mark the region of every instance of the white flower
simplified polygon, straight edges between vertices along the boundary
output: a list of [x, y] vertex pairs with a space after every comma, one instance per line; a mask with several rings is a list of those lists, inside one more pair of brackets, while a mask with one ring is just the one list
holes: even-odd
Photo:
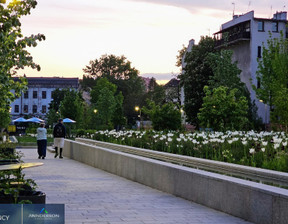
[[233, 143], [233, 140], [228, 140], [228, 143], [231, 144]]
[[265, 148], [261, 148], [261, 151], [264, 152], [265, 152]]
[[245, 145], [247, 144], [247, 141], [242, 141], [242, 144]]
[[287, 146], [287, 142], [283, 142], [282, 145], [286, 147]]
[[275, 143], [277, 144], [274, 144], [274, 149], [275, 149], [279, 148], [280, 144], [279, 143]]
[[205, 144], [205, 145], [209, 143], [206, 139], [204, 142], [203, 140], [203, 144]]
[[250, 155], [251, 154], [255, 153], [255, 149], [254, 148], [250, 148], [249, 151]]
[[173, 139], [169, 137], [167, 140], [169, 141], [167, 142], [171, 142], [172, 140]]
[[179, 142], [181, 141], [181, 138], [179, 138], [175, 139]]
[[263, 140], [262, 144], [263, 146], [267, 146], [268, 142], [266, 141], [265, 143]]

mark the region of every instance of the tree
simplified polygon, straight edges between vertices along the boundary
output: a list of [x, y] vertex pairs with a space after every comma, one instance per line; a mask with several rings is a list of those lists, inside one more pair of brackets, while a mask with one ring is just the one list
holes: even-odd
[[91, 91], [91, 100], [93, 111], [96, 110], [96, 114], [92, 117], [98, 118], [97, 125], [103, 125], [108, 128], [124, 125], [126, 121], [123, 114], [123, 97], [122, 92], [117, 93], [117, 87], [114, 83], [109, 82], [107, 78], [101, 78], [97, 80], [96, 84]]
[[[41, 34], [36, 35], [32, 35], [29, 37], [22, 37], [20, 18], [29, 14], [31, 10], [36, 7], [37, 3], [35, 0], [14, 0], [4, 7], [5, 0], [0, 2], [0, 96], [0, 113], [2, 118], [1, 120], [0, 127], [6, 127], [9, 123], [10, 114], [8, 105], [15, 100], [15, 98], [20, 96], [22, 91], [25, 91], [27, 82], [24, 78], [20, 78], [19, 81], [13, 81], [13, 76], [18, 72], [16, 71], [25, 67], [30, 67], [34, 69], [40, 70], [40, 66], [33, 62], [33, 58], [26, 49], [28, 47], [37, 47], [37, 41], [45, 40], [45, 36]], [[13, 95], [10, 90], [15, 90]]]
[[114, 113], [116, 105], [116, 101], [114, 95], [114, 93], [106, 87], [105, 87], [101, 89], [99, 93], [99, 97], [96, 103], [96, 107], [98, 110], [98, 115], [102, 122], [102, 124], [106, 125], [106, 127], [111, 127], [112, 123], [111, 124], [112, 117]]
[[132, 67], [131, 66], [131, 62], [127, 60], [124, 56], [104, 55], [99, 59], [92, 61], [90, 61], [88, 66], [87, 66], [82, 70], [85, 72], [86, 78], [89, 77], [96, 79], [107, 78], [109, 82], [114, 83], [117, 87], [117, 93], [122, 92], [124, 98], [123, 103], [124, 114], [127, 118], [129, 123], [133, 121], [134, 109], [133, 109], [135, 105], [141, 105], [143, 100], [144, 90], [145, 92], [144, 84], [143, 80], [138, 75], [139, 71]]
[[284, 109], [287, 108], [287, 101], [282, 97], [287, 96], [288, 88], [287, 89], [288, 78], [288, 41], [281, 31], [280, 38], [270, 38], [267, 42], [267, 48], [263, 44], [263, 49], [262, 58], [258, 60], [257, 80], [259, 84], [256, 88], [255, 84], [253, 87], [256, 93], [257, 98], [262, 101], [266, 104], [270, 106], [271, 112], [271, 117], [273, 122], [283, 124], [286, 126], [288, 125], [286, 117], [288, 116], [288, 112]]
[[91, 98], [91, 103], [96, 104], [100, 97], [100, 93], [103, 88], [106, 88], [113, 93], [113, 95], [115, 94], [117, 90], [117, 86], [114, 84], [110, 82], [109, 82], [107, 78], [101, 78], [103, 79], [98, 79], [95, 86], [92, 89], [90, 94]]
[[77, 127], [82, 127], [83, 123], [82, 118], [83, 120], [83, 115], [84, 105], [83, 100], [79, 93], [78, 93], [74, 90], [70, 90], [65, 92], [65, 96], [63, 100], [62, 100], [59, 108], [61, 113], [60, 113], [62, 117], [70, 118], [70, 119], [78, 121], [76, 123]]
[[247, 99], [243, 96], [239, 97], [236, 97], [237, 89], [228, 90], [228, 87], [221, 86], [216, 88], [211, 91], [208, 86], [204, 86], [204, 91], [206, 95], [203, 99], [203, 105], [198, 114], [198, 118], [202, 127], [211, 128], [215, 131], [236, 130], [241, 130], [246, 128], [248, 123], [247, 115], [248, 105]]
[[183, 68], [183, 73], [178, 76], [180, 80], [181, 84], [184, 88], [185, 99], [184, 102], [184, 109], [187, 117], [187, 121], [199, 126], [197, 115], [202, 105], [205, 94], [203, 91], [204, 86], [208, 85], [208, 82], [213, 75], [213, 71], [209, 65], [208, 56], [210, 52], [215, 52], [214, 43], [214, 39], [207, 37], [202, 37], [198, 45], [194, 45], [191, 51], [186, 53], [184, 60], [186, 64], [185, 68]]
[[172, 103], [168, 103], [161, 105], [163, 106], [157, 105], [153, 101], [149, 101], [147, 107], [143, 107], [143, 112], [148, 115], [148, 116], [152, 122], [153, 128], [158, 131], [161, 130], [177, 130], [181, 129], [181, 113], [179, 109]]
[[112, 116], [112, 120], [113, 124], [117, 131], [118, 130], [122, 127], [120, 126], [122, 126], [126, 124], [126, 120], [124, 116], [123, 105], [123, 100], [124, 98], [121, 92], [116, 96], [115, 95], [115, 99], [116, 105], [115, 103], [115, 108], [114, 112]]
[[54, 109], [57, 113], [59, 110], [60, 105], [64, 98], [67, 92], [69, 92], [69, 89], [60, 89], [58, 88], [54, 90], [51, 94], [52, 101], [50, 102], [49, 106], [49, 110]]
[[148, 91], [145, 95], [144, 98], [146, 103], [147, 99], [148, 99], [155, 102], [158, 105], [163, 105], [161, 104], [165, 103], [165, 91], [164, 87], [158, 84], [157, 83], [155, 78], [151, 78], [151, 79], [148, 86]]
[[187, 47], [183, 45], [181, 50], [178, 51], [179, 54], [176, 56], [177, 62], [176, 60], [176, 65], [177, 67], [181, 67], [182, 65], [182, 61], [185, 54], [187, 50]]
[[221, 86], [225, 86], [229, 88], [229, 90], [231, 90], [235, 88], [241, 90], [237, 92], [244, 94], [245, 85], [242, 81], [241, 83], [240, 75], [241, 71], [238, 67], [236, 62], [232, 63], [232, 59], [233, 51], [231, 50], [221, 50], [220, 52], [210, 53], [208, 57], [208, 60], [211, 68], [213, 72], [213, 75], [209, 81], [209, 87], [212, 89], [217, 88]]
[[229, 90], [238, 89], [236, 93], [238, 98], [242, 96], [246, 97], [248, 101], [248, 105], [249, 107], [248, 111], [248, 115], [251, 127], [254, 128], [258, 126], [261, 122], [257, 114], [257, 108], [255, 102], [251, 102], [250, 94], [245, 84], [241, 81], [240, 76], [241, 71], [237, 65], [237, 61], [233, 62], [232, 61], [233, 50], [221, 50], [220, 52], [210, 53], [208, 57], [209, 63], [212, 70], [213, 71], [213, 75], [209, 81], [209, 86], [210, 90], [223, 86], [228, 87]]

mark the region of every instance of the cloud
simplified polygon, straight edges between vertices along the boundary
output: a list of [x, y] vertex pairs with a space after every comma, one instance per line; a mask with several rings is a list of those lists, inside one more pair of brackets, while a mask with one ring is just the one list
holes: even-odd
[[233, 0], [229, 1], [225, 0], [217, 0], [219, 1], [211, 0], [180, 0], [129, 0], [135, 2], [144, 2], [154, 4], [168, 5], [187, 9], [192, 13], [198, 13], [199, 11], [203, 11], [203, 9], [212, 10], [226, 11], [232, 13], [235, 8], [235, 14], [243, 14], [249, 11], [254, 10], [256, 15], [258, 14], [267, 17], [271, 12], [271, 5], [272, 7], [272, 12], [281, 11], [287, 11], [288, 4], [285, 6], [284, 0], [267, 0], [259, 1], [237, 0]]

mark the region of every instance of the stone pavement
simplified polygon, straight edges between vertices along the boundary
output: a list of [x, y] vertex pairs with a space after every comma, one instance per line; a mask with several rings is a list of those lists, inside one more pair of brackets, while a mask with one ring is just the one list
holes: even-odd
[[38, 190], [46, 192], [46, 204], [65, 204], [65, 224], [89, 224], [93, 223], [104, 224], [121, 224], [125, 223], [136, 224], [249, 224], [246, 221], [177, 197], [128, 180], [81, 163], [67, 158], [61, 159], [54, 159], [54, 154], [47, 150], [47, 156], [45, 160], [39, 160], [37, 154], [37, 150], [32, 148], [23, 148], [18, 150], [24, 153], [23, 162], [44, 162], [43, 166], [24, 169], [25, 177], [34, 179], [38, 186]]

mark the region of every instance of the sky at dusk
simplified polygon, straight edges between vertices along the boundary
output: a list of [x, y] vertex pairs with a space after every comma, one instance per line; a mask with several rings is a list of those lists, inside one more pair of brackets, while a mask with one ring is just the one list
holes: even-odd
[[83, 74], [82, 70], [91, 60], [95, 60], [106, 54], [113, 54], [117, 56], [124, 55], [143, 76], [153, 76], [158, 80], [168, 80], [177, 75], [181, 70], [175, 66], [178, 51], [192, 39], [198, 42], [201, 36], [210, 35], [220, 30], [220, 25], [232, 19], [233, 9], [236, 14], [243, 14], [254, 9], [256, 17], [271, 18], [276, 11], [288, 11], [283, 0], [233, 1], [221, 0], [144, 0], [38, 0], [38, 5], [30, 15], [22, 18], [22, 31], [25, 36], [32, 34], [42, 33], [46, 36], [46, 40], [39, 43], [37, 47], [28, 49], [36, 63], [40, 64], [42, 71], [27, 69], [20, 71], [19, 75], [43, 77], [53, 76], [66, 77], [77, 77], [82, 78]]

